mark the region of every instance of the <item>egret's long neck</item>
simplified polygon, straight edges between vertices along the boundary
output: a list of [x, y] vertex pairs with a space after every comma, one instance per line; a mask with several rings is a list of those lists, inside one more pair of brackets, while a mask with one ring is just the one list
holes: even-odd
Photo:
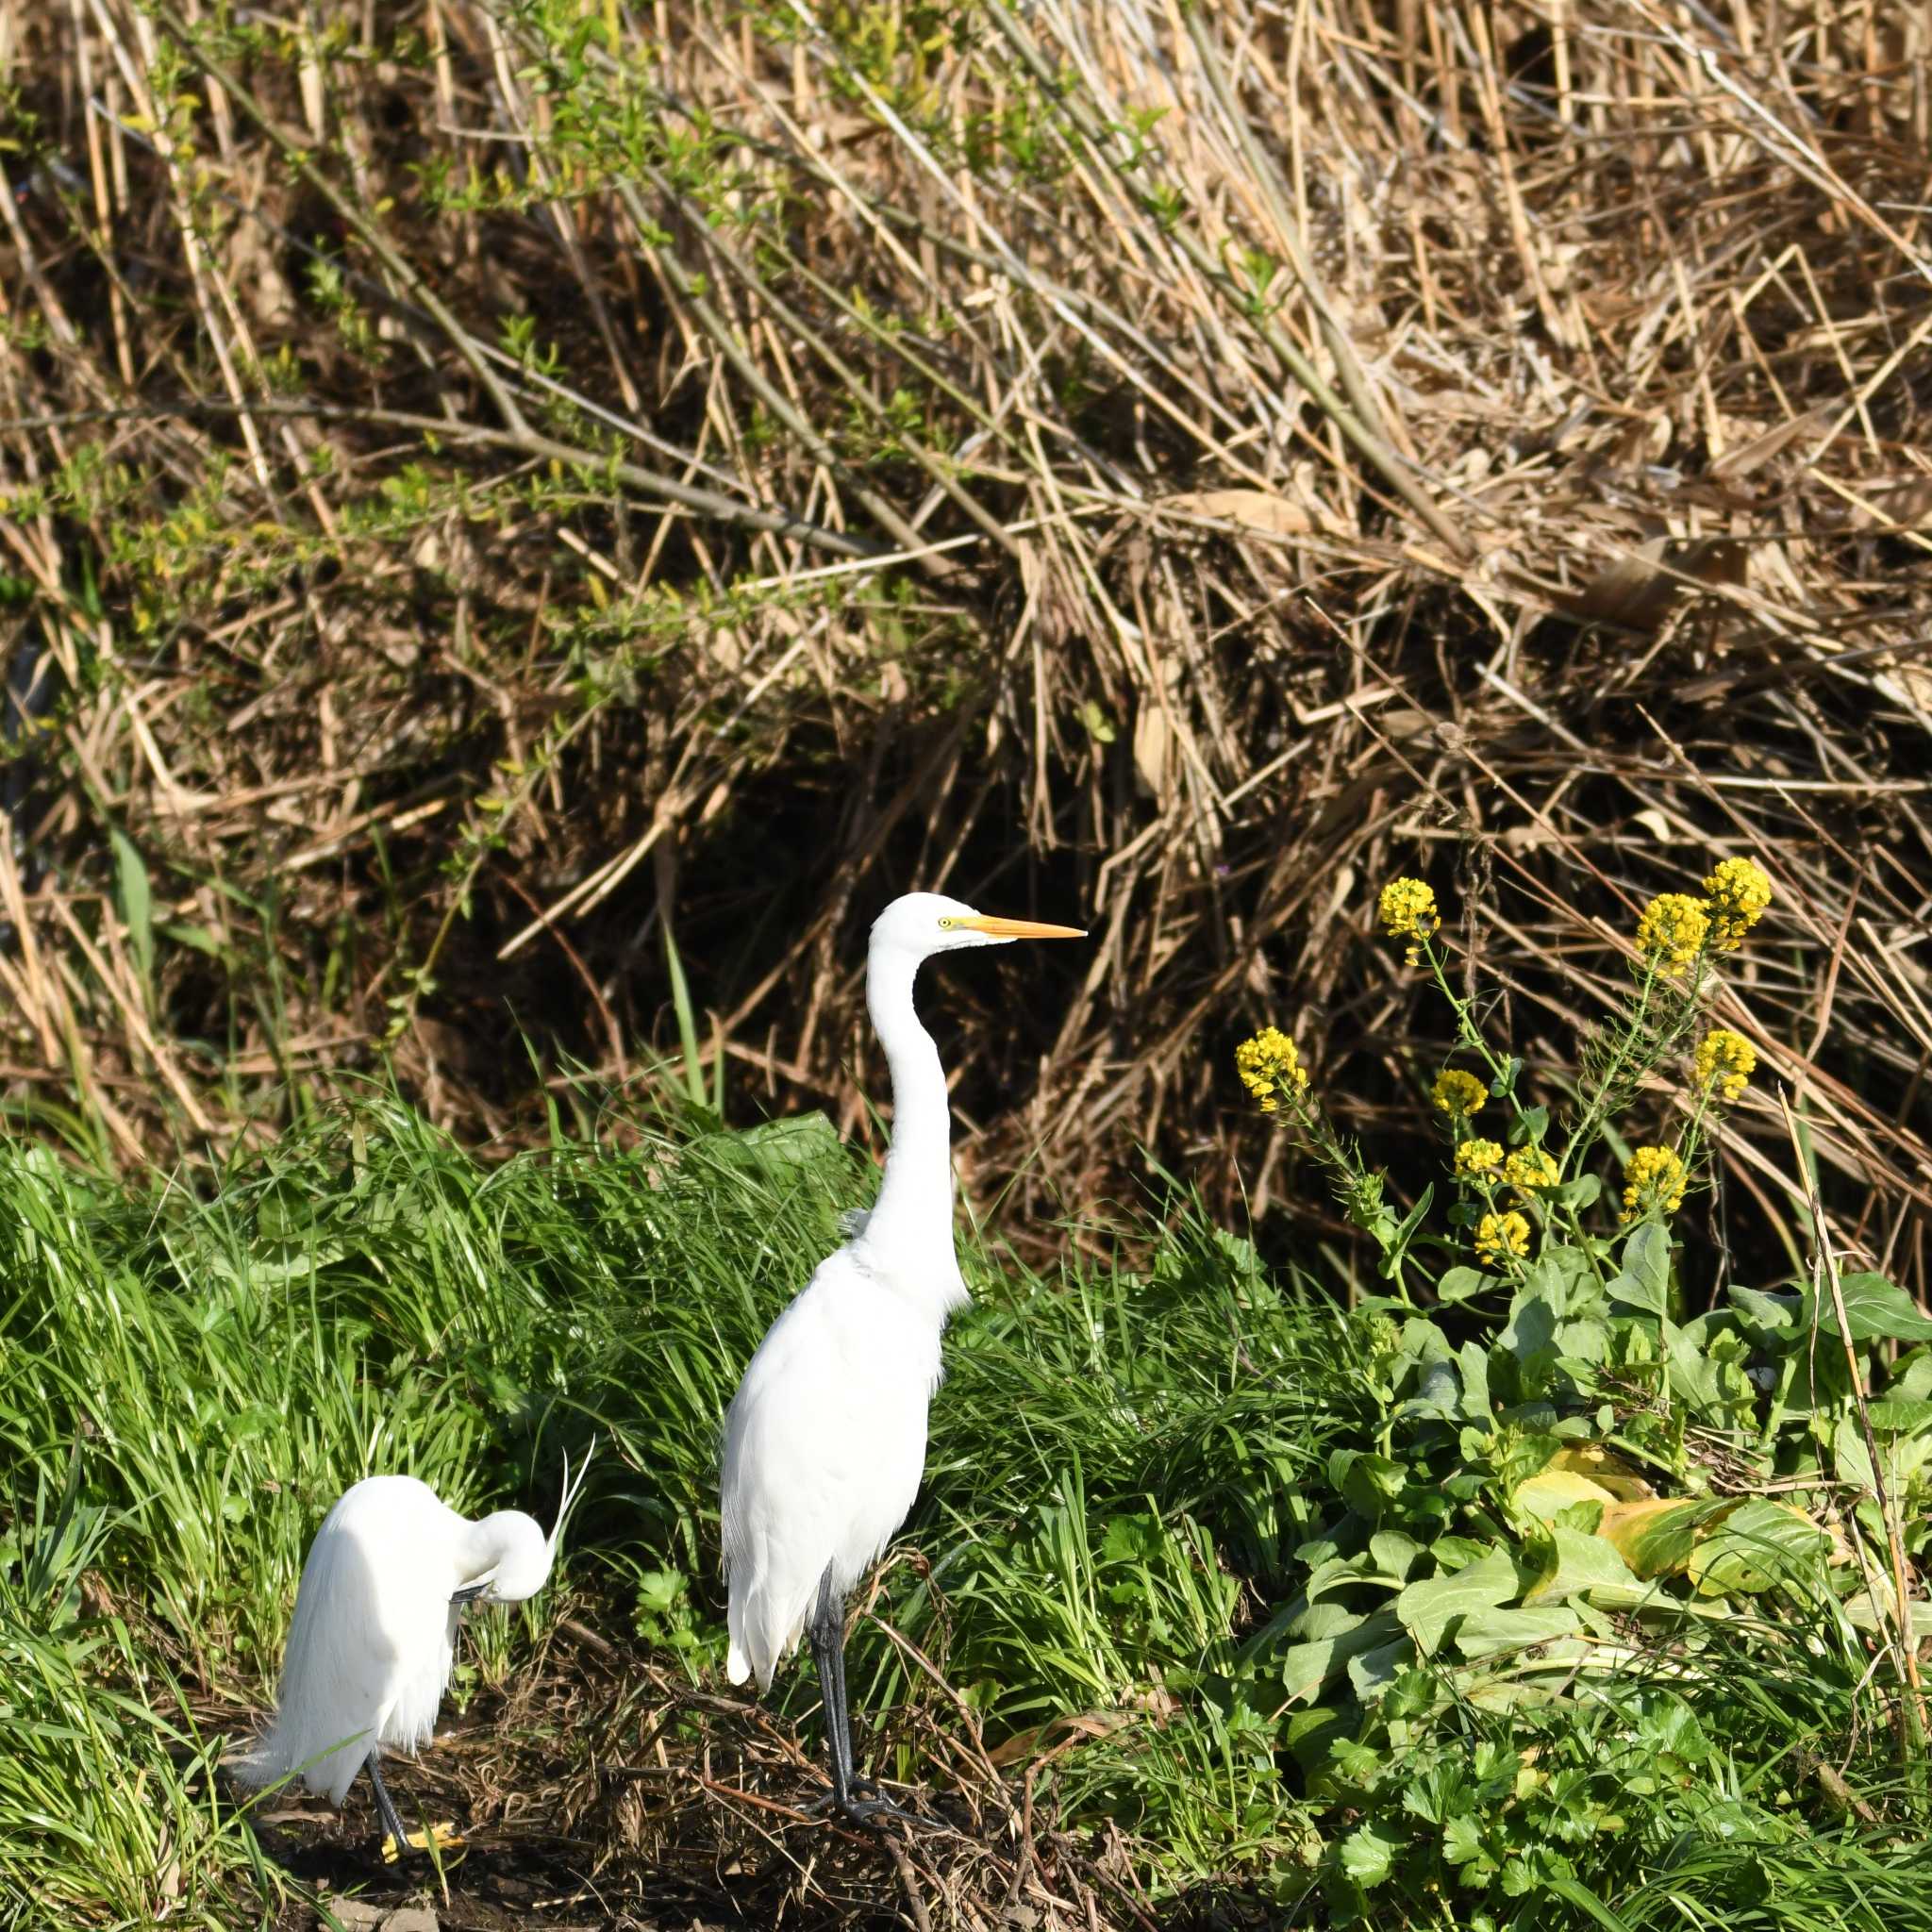
[[881, 1190], [867, 1227], [870, 1240], [905, 1251], [941, 1247], [950, 1264], [953, 1255], [953, 1191], [949, 1151], [950, 1111], [944, 1076], [935, 1043], [918, 1020], [913, 1002], [913, 984], [918, 962], [896, 949], [874, 948], [869, 957], [867, 991], [870, 1017], [890, 1066], [893, 1105], [892, 1135]]

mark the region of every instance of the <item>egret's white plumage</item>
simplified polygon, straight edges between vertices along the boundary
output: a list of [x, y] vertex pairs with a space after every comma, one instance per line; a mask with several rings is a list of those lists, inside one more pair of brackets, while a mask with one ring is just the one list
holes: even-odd
[[519, 1601], [537, 1593], [550, 1574], [558, 1539], [575, 1494], [566, 1474], [564, 1496], [550, 1536], [526, 1513], [504, 1510], [473, 1522], [444, 1504], [425, 1483], [409, 1476], [381, 1475], [358, 1482], [334, 1505], [315, 1536], [305, 1563], [285, 1653], [276, 1714], [258, 1740], [233, 1764], [242, 1783], [262, 1787], [297, 1774], [308, 1787], [340, 1807], [357, 1773], [387, 1747], [412, 1754], [430, 1739], [452, 1669], [454, 1639], [464, 1601]]
[[809, 1627], [822, 1674], [838, 1674], [826, 1690], [827, 1731], [832, 1734], [835, 1796], [844, 1803], [851, 1752], [836, 1734], [844, 1726], [842, 1668], [833, 1635], [845, 1594], [882, 1551], [911, 1507], [924, 1466], [929, 1400], [941, 1375], [941, 1337], [949, 1315], [969, 1299], [955, 1253], [947, 1088], [936, 1047], [915, 1014], [912, 987], [921, 963], [938, 953], [1025, 938], [1081, 937], [1074, 929], [989, 917], [941, 894], [911, 893], [890, 904], [872, 928], [867, 974], [868, 1010], [890, 1068], [893, 1103], [892, 1139], [879, 1194], [871, 1212], [846, 1218], [847, 1242], [828, 1257], [768, 1332], [741, 1382], [726, 1418], [721, 1490], [723, 1548], [729, 1589], [727, 1676], [736, 1684], [754, 1676], [761, 1690]]

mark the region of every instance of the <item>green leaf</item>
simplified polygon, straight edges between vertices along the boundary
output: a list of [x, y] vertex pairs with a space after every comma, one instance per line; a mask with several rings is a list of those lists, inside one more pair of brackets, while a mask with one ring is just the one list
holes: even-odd
[[[1916, 1342], [1932, 1340], [1932, 1320], [1921, 1312], [1910, 1296], [1877, 1274], [1858, 1273], [1840, 1277], [1840, 1293], [1844, 1304], [1850, 1340], [1857, 1342], [1886, 1339]], [[1840, 1332], [1836, 1307], [1828, 1292], [1820, 1306], [1819, 1328], [1834, 1336]], [[1799, 1318], [1801, 1324], [1809, 1327], [1813, 1292], [1807, 1291]]]
[[1351, 1687], [1359, 1702], [1366, 1705], [1376, 1702], [1413, 1668], [1416, 1656], [1414, 1641], [1405, 1634], [1389, 1642], [1351, 1657], [1347, 1668]]
[[1407, 1586], [1395, 1600], [1395, 1614], [1425, 1656], [1438, 1650], [1450, 1625], [1459, 1618], [1512, 1601], [1521, 1591], [1516, 1564], [1508, 1552], [1499, 1549], [1457, 1571]]
[[837, 1129], [825, 1114], [816, 1110], [760, 1123], [744, 1129], [735, 1137], [741, 1145], [752, 1153], [761, 1166], [774, 1173], [839, 1158], [841, 1149]]
[[1394, 1613], [1385, 1609], [1357, 1623], [1345, 1632], [1290, 1647], [1281, 1657], [1281, 1673], [1284, 1699], [1291, 1702], [1314, 1696], [1356, 1657], [1387, 1642], [1401, 1629]]
[[1497, 1279], [1474, 1268], [1461, 1266], [1448, 1269], [1436, 1283], [1436, 1293], [1441, 1303], [1452, 1306], [1497, 1286]]
[[1917, 1431], [1932, 1422], [1932, 1401], [1882, 1398], [1869, 1402], [1866, 1414], [1874, 1429], [1887, 1432]]
[[1819, 1574], [1832, 1547], [1830, 1536], [1796, 1508], [1762, 1498], [1750, 1498], [1729, 1512], [1691, 1551], [1687, 1572], [1697, 1589], [1707, 1595], [1729, 1591], [1757, 1592], [1783, 1581]]
[[1397, 1274], [1408, 1243], [1421, 1224], [1433, 1198], [1434, 1185], [1425, 1186], [1420, 1198], [1409, 1213], [1391, 1234], [1383, 1234], [1379, 1229], [1374, 1230], [1384, 1250], [1378, 1270], [1384, 1278], [1391, 1278]]
[[1581, 1210], [1593, 1206], [1601, 1195], [1601, 1180], [1595, 1174], [1590, 1174], [1577, 1177], [1550, 1191], [1545, 1198], [1558, 1205]]
[[1622, 1272], [1607, 1285], [1607, 1293], [1613, 1299], [1636, 1307], [1661, 1319], [1667, 1317], [1671, 1247], [1668, 1230], [1655, 1222], [1647, 1222], [1635, 1228], [1624, 1244]]
[[1385, 1530], [1371, 1537], [1370, 1551], [1378, 1570], [1401, 1582], [1406, 1582], [1411, 1570], [1423, 1554], [1423, 1546], [1410, 1537], [1398, 1531]]
[[1363, 1824], [1342, 1840], [1340, 1850], [1340, 1860], [1344, 1874], [1357, 1885], [1365, 1889], [1375, 1887], [1389, 1877], [1395, 1853], [1402, 1849], [1402, 1841], [1382, 1836], [1370, 1825]]
[[1526, 1608], [1558, 1602], [1603, 1588], [1626, 1588], [1637, 1580], [1616, 1547], [1603, 1537], [1553, 1524], [1545, 1544], [1540, 1540], [1539, 1555], [1546, 1550], [1539, 1575], [1522, 1598]]
[[1547, 1107], [1537, 1106], [1524, 1109], [1518, 1120], [1509, 1127], [1508, 1140], [1511, 1145], [1540, 1145], [1547, 1130], [1549, 1118]]
[[1452, 1640], [1458, 1652], [1473, 1660], [1578, 1634], [1583, 1623], [1575, 1610], [1558, 1604], [1538, 1607], [1480, 1609], [1459, 1620]]
[[1371, 1521], [1379, 1521], [1388, 1503], [1399, 1496], [1408, 1482], [1405, 1466], [1374, 1453], [1342, 1451], [1330, 1458], [1331, 1481], [1336, 1462], [1345, 1459], [1341, 1477], [1336, 1486], [1357, 1513]]
[[1768, 1293], [1733, 1284], [1728, 1291], [1741, 1320], [1758, 1328], [1775, 1332], [1792, 1328], [1798, 1321], [1804, 1305], [1799, 1297]]
[[1468, 1813], [1459, 1813], [1446, 1821], [1442, 1830], [1441, 1852], [1444, 1862], [1453, 1866], [1474, 1865], [1478, 1861], [1489, 1862], [1481, 1835], [1481, 1828], [1474, 1817]]
[[110, 840], [116, 858], [119, 910], [128, 935], [129, 944], [152, 1005], [153, 992], [154, 945], [151, 882], [145, 864], [134, 843], [117, 827], [110, 827]]
[[1489, 1359], [1487, 1350], [1478, 1341], [1472, 1341], [1464, 1343], [1457, 1359], [1462, 1382], [1462, 1412], [1471, 1422], [1488, 1424], [1492, 1418], [1492, 1405], [1489, 1383]]

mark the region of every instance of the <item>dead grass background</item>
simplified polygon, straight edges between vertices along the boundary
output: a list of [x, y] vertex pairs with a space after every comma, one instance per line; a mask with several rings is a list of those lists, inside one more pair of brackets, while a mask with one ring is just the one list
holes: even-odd
[[[1262, 1019], [1295, 1031], [1337, 1115], [1399, 1171], [1441, 1032], [1370, 912], [1391, 872], [1426, 872], [1502, 991], [1499, 1015], [1545, 1083], [1618, 975], [1635, 907], [1737, 851], [1761, 859], [1779, 897], [1728, 1007], [1806, 1111], [1842, 1242], [1924, 1292], [1932, 990], [1927, 978], [1932, 27], [1917, 9], [1864, 2], [1319, 0], [1179, 9], [1154, 1], [641, 8], [612, 0], [455, 0], [221, 9], [195, 0], [0, 0], [8, 193], [0, 198], [0, 628], [10, 694], [0, 858], [0, 1071], [14, 1112], [108, 1158], [270, 1131], [339, 1070], [380, 1065], [466, 1134], [517, 1136], [582, 1069], [631, 1091], [680, 1090], [669, 936], [692, 992], [694, 1060], [724, 1065], [731, 1117], [824, 1104], [855, 1133], [884, 1079], [861, 1023], [862, 932], [880, 902], [914, 883], [1094, 926], [1089, 956], [952, 974], [940, 1008], [976, 1191], [1044, 1213], [1131, 1189], [1143, 1148], [1231, 1205], [1237, 1141], [1249, 1198], [1312, 1230], [1328, 1208], [1238, 1111], [1227, 1051]], [[1781, 1123], [1767, 1091], [1726, 1141], [1726, 1176], [1785, 1221]]]

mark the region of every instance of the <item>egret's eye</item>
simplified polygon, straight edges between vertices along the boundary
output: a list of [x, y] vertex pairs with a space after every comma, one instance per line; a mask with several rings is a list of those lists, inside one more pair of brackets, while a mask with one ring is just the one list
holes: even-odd
[[950, 929], [957, 925], [958, 922], [954, 917], [941, 917], [937, 922], [940, 929]]

